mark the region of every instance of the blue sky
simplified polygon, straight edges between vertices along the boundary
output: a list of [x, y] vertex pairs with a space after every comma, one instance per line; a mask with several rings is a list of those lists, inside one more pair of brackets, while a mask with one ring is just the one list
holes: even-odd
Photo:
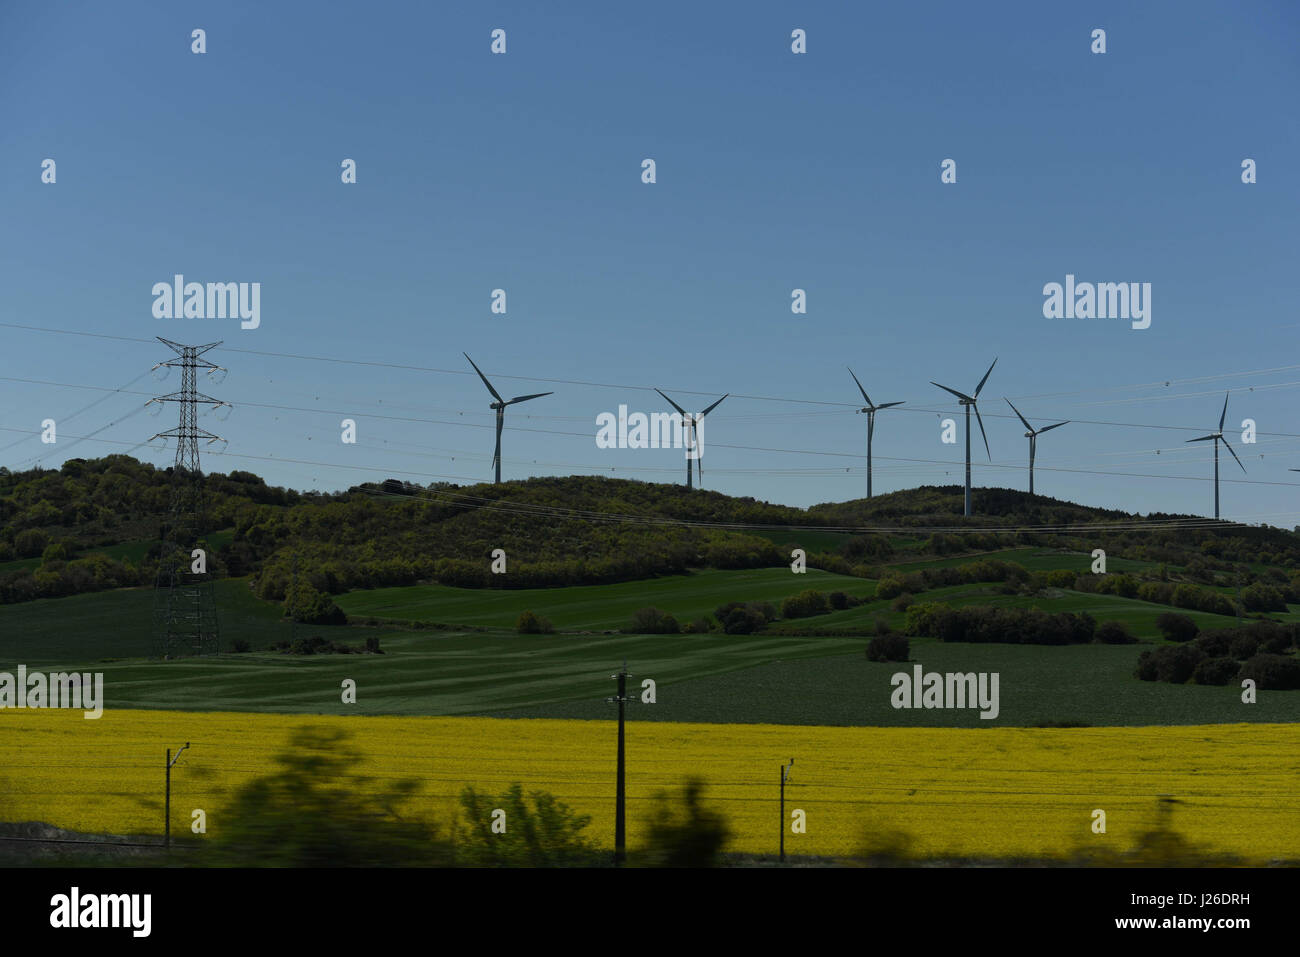
[[[1210, 448], [1183, 441], [1213, 429], [1229, 388], [1228, 427], [1254, 417], [1261, 435], [1253, 446], [1228, 433], [1249, 474], [1223, 456], [1223, 517], [1290, 527], [1300, 522], [1299, 424], [1300, 320], [1295, 307], [1300, 9], [1289, 3], [1007, 4], [362, 4], [337, 13], [310, 3], [8, 4], [0, 8], [0, 255], [6, 288], [0, 342], [0, 463], [12, 468], [125, 451], [175, 424], [174, 407], [153, 419], [140, 404], [179, 382], [134, 381], [169, 353], [151, 337], [226, 344], [208, 355], [230, 374], [200, 388], [236, 405], [227, 421], [200, 420], [230, 443], [206, 468], [254, 470], [274, 483], [329, 490], [390, 475], [418, 482], [488, 480], [492, 447], [490, 398], [460, 354], [468, 351], [506, 395], [556, 390], [507, 414], [504, 477], [597, 472], [656, 481], [682, 481], [681, 452], [596, 448], [599, 412], [664, 410], [655, 385], [694, 410], [731, 391], [703, 428], [707, 487], [799, 505], [863, 495], [865, 418], [855, 413], [850, 363], [876, 401], [907, 400], [876, 421], [875, 490], [961, 482], [962, 446], [940, 443], [940, 421], [959, 412], [930, 379], [967, 391], [999, 356], [981, 400], [994, 466], [975, 435], [975, 485], [1026, 487], [1027, 442], [1003, 395], [1036, 424], [1075, 420], [1040, 439], [1035, 486], [1043, 494], [1126, 510], [1212, 512]], [[154, 318], [151, 287], [179, 272], [192, 281], [261, 282], [261, 327], [244, 331], [234, 320]], [[1152, 283], [1152, 324], [1042, 317], [1043, 286], [1070, 273], [1080, 281]], [[286, 358], [288, 354], [423, 367], [419, 370]], [[58, 422], [59, 442], [43, 446], [35, 433], [47, 416]], [[357, 445], [339, 441], [344, 414], [358, 421]], [[133, 453], [161, 466], [173, 453], [145, 445]], [[507, 30], [507, 54], [489, 53], [491, 29]], [[507, 290], [507, 315], [490, 313], [492, 289]], [[792, 289], [807, 290], [807, 315], [790, 313]], [[807, 30], [808, 53], [790, 53], [792, 29]], [[342, 159], [357, 160], [357, 184], [340, 183]], [[1107, 30], [1107, 53], [1090, 53], [1092, 29]], [[1258, 183], [1240, 182], [1244, 157], [1258, 163]], [[206, 30], [207, 53], [190, 53], [192, 29]], [[957, 183], [939, 182], [943, 159], [957, 161]], [[44, 158], [56, 159], [57, 183], [40, 182]], [[640, 182], [645, 157], [657, 161], [657, 183]], [[15, 325], [87, 332], [116, 339], [18, 329]]]

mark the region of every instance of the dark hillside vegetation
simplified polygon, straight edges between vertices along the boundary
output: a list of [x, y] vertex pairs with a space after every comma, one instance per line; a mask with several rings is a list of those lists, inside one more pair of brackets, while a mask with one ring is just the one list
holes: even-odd
[[[1249, 611], [1280, 612], [1297, 599], [1300, 535], [1281, 529], [1210, 524], [1184, 516], [1133, 516], [1003, 489], [976, 489], [978, 516], [964, 520], [959, 486], [924, 487], [804, 510], [710, 491], [605, 477], [573, 476], [468, 486], [435, 483], [425, 487], [390, 479], [331, 493], [305, 493], [269, 486], [251, 472], [207, 474], [205, 484], [209, 507], [202, 533], [211, 550], [209, 569], [217, 578], [252, 576], [257, 596], [282, 602], [290, 589], [296, 559], [304, 601], [351, 590], [428, 582], [472, 588], [534, 588], [629, 581], [698, 570], [788, 567], [793, 546], [805, 547], [808, 566], [873, 580], [900, 563], [1030, 546], [1083, 554], [1102, 547], [1110, 559], [1144, 563], [1137, 579], [1170, 584], [1169, 605], [1178, 584], [1248, 590], [1239, 600]], [[161, 529], [170, 501], [172, 474], [122, 454], [98, 459], [71, 459], [60, 468], [0, 473], [0, 604], [154, 583]], [[506, 553], [507, 574], [494, 576], [489, 568], [495, 548]], [[1236, 595], [1199, 595], [1197, 602], [1233, 607]]]

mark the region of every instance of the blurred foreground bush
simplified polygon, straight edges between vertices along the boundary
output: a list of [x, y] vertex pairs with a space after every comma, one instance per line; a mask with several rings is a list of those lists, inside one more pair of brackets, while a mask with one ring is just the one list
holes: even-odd
[[236, 791], [230, 804], [210, 819], [210, 833], [196, 857], [199, 865], [258, 867], [352, 867], [447, 866], [453, 862], [451, 844], [432, 823], [400, 816], [398, 809], [413, 795], [419, 783], [411, 779], [382, 784], [354, 771], [363, 756], [346, 743], [350, 733], [340, 729], [309, 726], [294, 731], [285, 750], [273, 758], [282, 770], [248, 783]]
[[532, 808], [525, 798], [520, 783], [515, 783], [501, 796], [477, 793], [472, 787], [466, 787], [459, 797], [465, 820], [457, 825], [455, 836], [456, 864], [467, 866], [549, 867], [564, 866], [589, 866], [606, 861], [582, 833], [591, 820], [590, 816], [578, 814], [546, 792], [530, 792]]

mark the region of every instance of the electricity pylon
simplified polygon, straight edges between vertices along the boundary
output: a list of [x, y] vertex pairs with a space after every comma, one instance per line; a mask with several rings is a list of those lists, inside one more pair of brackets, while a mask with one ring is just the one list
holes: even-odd
[[181, 390], [149, 401], [179, 403], [179, 427], [152, 437], [177, 439], [169, 515], [163, 528], [154, 599], [154, 650], [159, 657], [216, 654], [220, 647], [214, 588], [207, 566], [209, 559], [203, 538], [205, 507], [198, 441], [215, 442], [219, 437], [197, 426], [197, 405], [225, 406], [229, 404], [196, 391], [197, 370], [202, 367], [210, 373], [221, 368], [200, 356], [222, 342], [190, 347], [157, 337], [179, 356], [153, 367], [179, 367], [182, 371]]

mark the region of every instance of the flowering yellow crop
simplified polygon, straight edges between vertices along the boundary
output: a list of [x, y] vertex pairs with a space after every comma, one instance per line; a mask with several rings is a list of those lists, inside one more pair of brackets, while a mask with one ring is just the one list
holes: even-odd
[[[1174, 797], [1173, 826], [1197, 845], [1253, 859], [1300, 858], [1300, 809], [1295, 786], [1295, 756], [1300, 753], [1300, 726], [1251, 724], [1169, 727], [1054, 729], [931, 729], [639, 723], [632, 719], [627, 728], [628, 841], [635, 848], [653, 795], [695, 774], [708, 782], [705, 801], [724, 813], [736, 834], [730, 850], [770, 854], [777, 846], [779, 766], [796, 759], [786, 794], [786, 812], [804, 811], [807, 833], [785, 832], [788, 853], [834, 855], [852, 852], [867, 834], [906, 833], [915, 855], [1055, 856], [1083, 848], [1127, 849], [1153, 821], [1158, 795]], [[90, 722], [77, 711], [6, 710], [0, 714], [0, 820], [36, 820], [83, 832], [158, 834], [162, 829], [164, 748], [192, 745], [173, 770], [173, 830], [187, 833], [193, 808], [206, 810], [209, 834], [220, 832], [222, 810], [232, 789], [270, 771], [292, 728], [310, 724], [347, 728], [366, 759], [360, 771], [381, 778], [420, 778], [419, 808], [446, 824], [463, 785], [496, 794], [517, 780], [528, 790], [544, 790], [593, 818], [587, 833], [599, 843], [612, 846], [616, 732], [614, 721], [515, 720], [449, 717], [357, 717], [113, 710]], [[1094, 809], [1106, 812], [1106, 834], [1093, 833]]]

